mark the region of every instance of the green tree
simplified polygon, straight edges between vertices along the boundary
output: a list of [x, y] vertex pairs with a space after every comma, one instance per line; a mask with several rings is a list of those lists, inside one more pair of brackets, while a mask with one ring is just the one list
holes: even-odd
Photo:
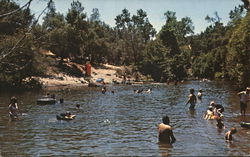
[[100, 14], [98, 8], [93, 8], [92, 10], [92, 14], [90, 16], [90, 21], [93, 22], [100, 22]]
[[137, 11], [137, 15], [133, 15], [132, 18], [133, 25], [136, 30], [137, 30], [139, 34], [137, 35], [141, 35], [143, 39], [145, 44], [151, 39], [155, 36], [156, 32], [152, 25], [149, 21], [147, 17], [147, 13], [141, 9], [140, 9], [138, 10]]
[[250, 20], [250, 15], [249, 10], [247, 14], [236, 27], [229, 41], [228, 48], [227, 63], [227, 67], [228, 73], [231, 78], [231, 79], [235, 80], [241, 84], [246, 85], [250, 85], [250, 77], [249, 73], [250, 65], [250, 37], [250, 24], [249, 26]]
[[83, 30], [87, 28], [86, 15], [87, 14], [82, 11], [84, 11], [84, 7], [82, 6], [81, 2], [77, 1], [73, 1], [71, 4], [71, 8], [68, 11], [67, 16], [66, 14], [66, 19], [67, 23], [68, 23], [72, 26], [79, 30]]
[[21, 9], [19, 8], [21, 7], [14, 2], [10, 2], [7, 0], [1, 0], [0, 3], [0, 15], [3, 14], [10, 12], [14, 10], [20, 9], [16, 14], [11, 14], [7, 16], [1, 17], [0, 18], [0, 35], [3, 34], [8, 35], [12, 35], [17, 32], [23, 31], [23, 30], [28, 28], [30, 25], [32, 21], [33, 17], [30, 12], [30, 10], [28, 7], [24, 9]]
[[49, 10], [50, 11], [48, 11], [43, 19], [43, 28], [49, 31], [53, 30], [57, 28], [63, 27], [65, 24], [64, 16], [61, 14], [56, 12], [56, 10], [54, 2], [53, 1], [50, 3]]
[[187, 17], [182, 18], [180, 21], [177, 20], [176, 13], [171, 11], [168, 11], [164, 13], [166, 20], [166, 24], [162, 27], [165, 27], [162, 29], [167, 29], [168, 31], [173, 32], [173, 33], [177, 39], [180, 45], [186, 43], [186, 38], [188, 35], [192, 35], [194, 32], [193, 33], [194, 27], [191, 18]]

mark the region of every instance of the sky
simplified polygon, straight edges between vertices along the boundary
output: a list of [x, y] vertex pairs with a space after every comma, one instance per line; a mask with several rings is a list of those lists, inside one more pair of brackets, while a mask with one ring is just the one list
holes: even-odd
[[[179, 20], [182, 18], [187, 16], [191, 18], [193, 22], [195, 28], [194, 32], [197, 33], [204, 31], [209, 24], [205, 21], [205, 17], [208, 15], [213, 17], [216, 10], [221, 18], [223, 23], [226, 24], [229, 20], [229, 12], [234, 9], [234, 7], [243, 3], [239, 0], [78, 0], [83, 4], [81, 5], [85, 8], [84, 13], [86, 11], [88, 18], [92, 12], [92, 8], [98, 8], [100, 15], [100, 19], [111, 26], [115, 26], [115, 17], [120, 14], [124, 8], [128, 9], [131, 14], [131, 16], [135, 14], [138, 9], [142, 9], [147, 12], [148, 17], [150, 22], [158, 32], [162, 27], [165, 23], [164, 13], [167, 11], [172, 11], [176, 12], [177, 19]], [[33, 0], [30, 7], [32, 12], [37, 17], [46, 6], [48, 0]], [[57, 12], [63, 13], [65, 16], [70, 6], [70, 5], [73, 0], [54, 0]], [[25, 4], [29, 0], [15, 0], [15, 2], [21, 5]], [[40, 24], [42, 21], [40, 19]]]

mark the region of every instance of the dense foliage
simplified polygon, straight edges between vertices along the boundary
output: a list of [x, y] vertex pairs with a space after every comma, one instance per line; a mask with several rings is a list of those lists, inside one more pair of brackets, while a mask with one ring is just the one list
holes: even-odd
[[58, 63], [59, 67], [66, 57], [72, 61], [85, 65], [86, 60], [90, 60], [92, 64], [108, 63], [118, 65], [133, 65], [135, 69], [146, 75], [150, 75], [155, 81], [162, 81], [160, 82], [175, 80], [179, 81], [188, 77], [228, 79], [233, 80], [243, 85], [250, 85], [250, 77], [249, 73], [250, 65], [250, 17], [249, 6], [245, 3], [233, 9], [229, 14], [230, 20], [227, 25], [223, 25], [217, 12], [215, 12], [215, 17], [207, 16], [203, 18], [210, 24], [205, 31], [198, 34], [194, 34], [194, 27], [191, 18], [187, 17], [177, 20], [176, 13], [171, 11], [166, 11], [164, 15], [166, 19], [166, 21], [161, 30], [157, 33], [150, 22], [145, 11], [140, 8], [134, 16], [125, 7], [115, 19], [116, 27], [111, 27], [100, 20], [101, 15], [98, 9], [94, 8], [91, 15], [88, 18], [80, 1], [73, 1], [68, 12], [64, 15], [56, 11], [56, 6], [52, 0], [49, 1], [47, 10], [41, 24], [33, 22], [37, 20], [31, 13], [28, 5], [22, 8], [14, 2], [7, 0], [0, 0], [0, 15], [13, 12], [5, 16], [0, 16], [0, 86], [7, 85], [9, 86], [22, 84], [23, 79], [36, 75], [44, 75], [44, 69], [41, 62], [42, 59], [38, 52], [39, 48], [50, 50], [61, 60]]

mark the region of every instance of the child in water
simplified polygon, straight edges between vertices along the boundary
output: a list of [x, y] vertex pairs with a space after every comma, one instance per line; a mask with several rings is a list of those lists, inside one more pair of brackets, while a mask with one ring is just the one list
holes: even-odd
[[199, 89], [197, 96], [199, 100], [202, 100], [202, 89]]
[[228, 131], [225, 135], [225, 140], [228, 141], [232, 141], [233, 139], [232, 135], [236, 133], [237, 133], [237, 132], [236, 128], [233, 127], [229, 130], [231, 131]]
[[206, 120], [213, 119], [214, 117], [213, 107], [211, 106], [210, 105], [207, 111], [204, 115], [203, 118]]

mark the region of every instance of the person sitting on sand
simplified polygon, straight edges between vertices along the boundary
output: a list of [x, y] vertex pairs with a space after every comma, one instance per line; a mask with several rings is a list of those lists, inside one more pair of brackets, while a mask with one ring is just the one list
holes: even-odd
[[236, 128], [233, 127], [229, 130], [231, 131], [228, 131], [225, 135], [225, 140], [228, 141], [232, 141], [233, 140], [233, 136], [231, 136], [237, 132]]
[[195, 105], [197, 101], [197, 99], [194, 93], [194, 89], [192, 87], [190, 90], [189, 98], [186, 104], [186, 106], [189, 102], [190, 104], [189, 110], [190, 109], [194, 109], [195, 107]]
[[12, 96], [10, 100], [9, 111], [9, 115], [11, 119], [17, 119], [18, 117], [19, 110], [18, 107], [17, 102], [17, 98], [13, 96], [13, 98]]
[[176, 140], [173, 134], [172, 127], [169, 125], [170, 121], [168, 116], [164, 116], [162, 119], [163, 123], [159, 124], [158, 127], [158, 139], [161, 143], [162, 142], [170, 144], [174, 143]]

